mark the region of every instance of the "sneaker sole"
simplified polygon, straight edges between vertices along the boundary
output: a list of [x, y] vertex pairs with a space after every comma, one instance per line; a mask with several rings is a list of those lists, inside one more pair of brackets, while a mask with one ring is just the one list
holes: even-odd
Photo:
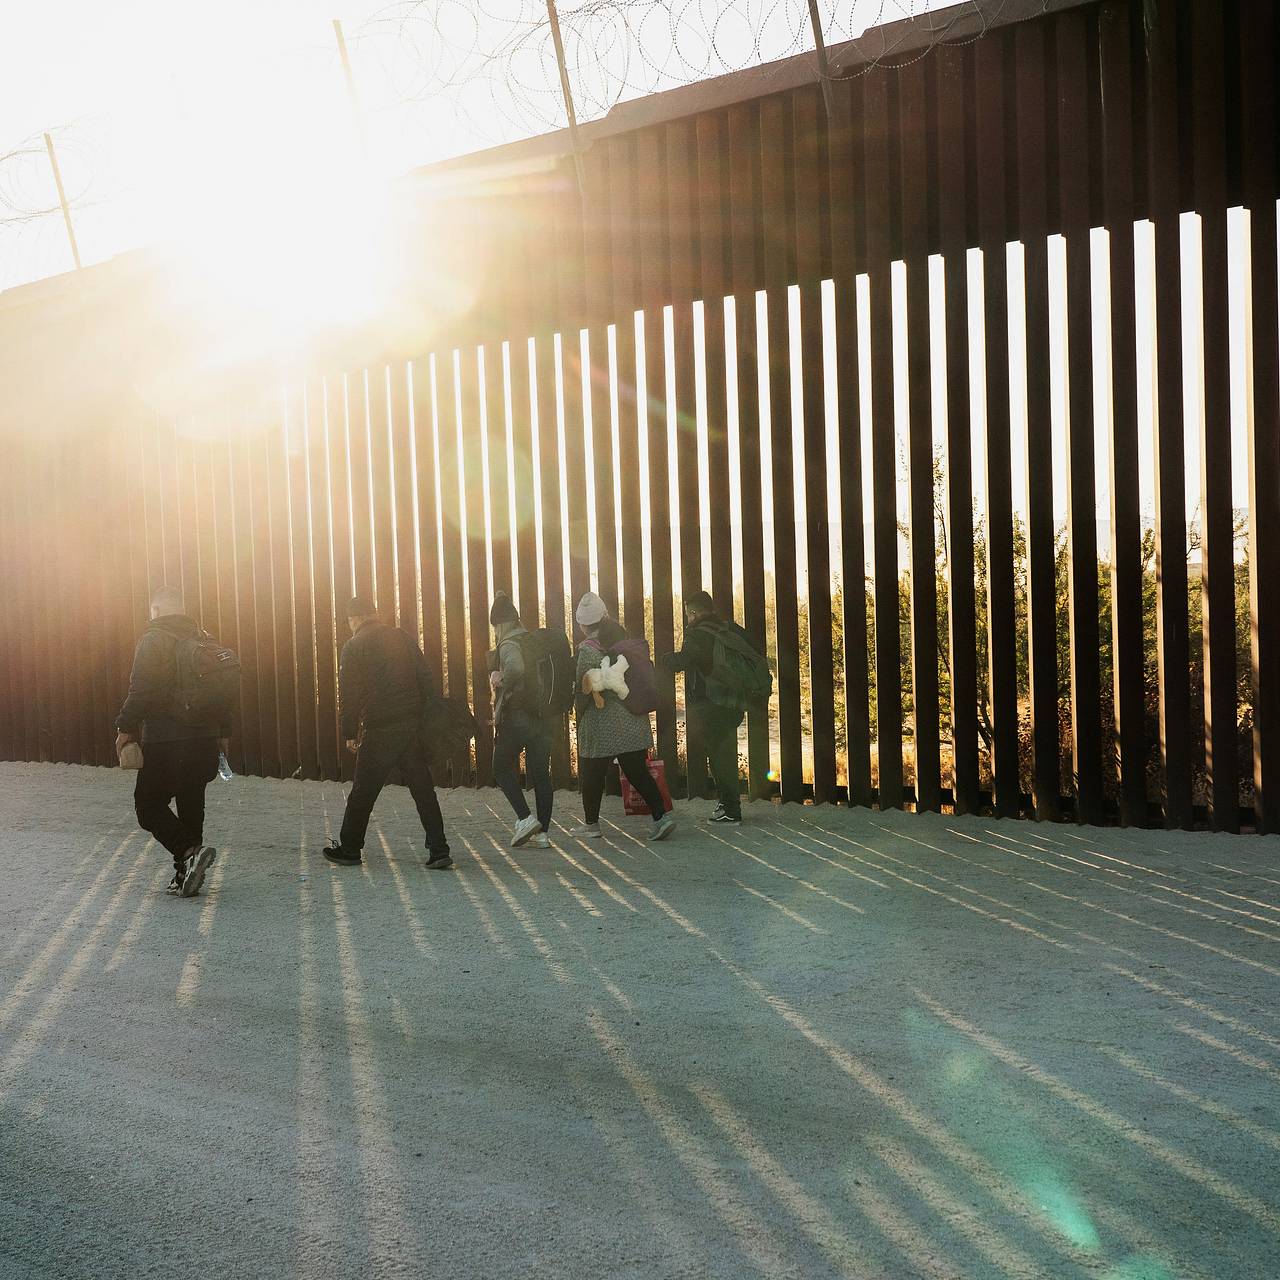
[[675, 833], [678, 823], [674, 822], [660, 830], [655, 830], [652, 835], [652, 841], [657, 842], [666, 840]]
[[193, 865], [184, 878], [179, 896], [186, 897], [195, 896], [202, 885], [207, 871], [216, 858], [216, 850], [210, 847], [203, 847], [197, 855]]
[[513, 836], [509, 847], [516, 848], [523, 847], [537, 833], [537, 828], [528, 832], [523, 835]]

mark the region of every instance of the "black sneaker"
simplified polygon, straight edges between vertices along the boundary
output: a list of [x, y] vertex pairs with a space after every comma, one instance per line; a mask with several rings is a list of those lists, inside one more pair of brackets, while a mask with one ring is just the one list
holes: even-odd
[[717, 809], [708, 820], [711, 824], [730, 825], [741, 825], [741, 817], [730, 813], [723, 809]]
[[192, 850], [188, 856], [180, 890], [180, 896], [185, 897], [195, 896], [199, 891], [209, 867], [216, 858], [216, 849], [205, 846]]
[[181, 896], [182, 884], [185, 873], [185, 863], [181, 869], [176, 869], [173, 877], [166, 888], [166, 893], [170, 896]]
[[330, 845], [323, 850], [323, 856], [332, 863], [343, 865], [359, 865], [362, 861], [362, 856], [360, 852], [351, 852], [344, 849], [339, 845]]
[[427, 869], [448, 869], [454, 865], [449, 850], [445, 849], [441, 851], [428, 851], [429, 855], [425, 865]]

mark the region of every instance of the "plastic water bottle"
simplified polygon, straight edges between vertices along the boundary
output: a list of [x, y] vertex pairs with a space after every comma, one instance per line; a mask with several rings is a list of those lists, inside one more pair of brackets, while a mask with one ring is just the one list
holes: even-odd
[[218, 776], [224, 781], [231, 781], [235, 775], [226, 757], [225, 753], [219, 752]]

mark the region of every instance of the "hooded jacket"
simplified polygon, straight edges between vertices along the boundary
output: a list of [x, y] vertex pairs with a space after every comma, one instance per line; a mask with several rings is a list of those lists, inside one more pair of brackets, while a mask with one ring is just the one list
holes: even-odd
[[434, 695], [434, 682], [424, 656], [415, 639], [406, 632], [377, 621], [364, 623], [344, 646], [340, 658], [339, 685], [342, 735], [344, 740], [356, 740], [361, 727], [371, 730], [420, 724]]
[[176, 650], [178, 641], [201, 634], [201, 628], [188, 615], [168, 615], [152, 621], [137, 643], [127, 696], [116, 721], [117, 729], [147, 743], [172, 742], [231, 736], [231, 722], [194, 725], [181, 722], [171, 715], [177, 675]]

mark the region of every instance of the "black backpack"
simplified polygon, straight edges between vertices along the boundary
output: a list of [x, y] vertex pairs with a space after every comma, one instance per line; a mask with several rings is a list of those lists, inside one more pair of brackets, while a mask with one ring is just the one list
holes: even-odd
[[422, 730], [429, 763], [437, 778], [442, 778], [454, 759], [469, 750], [478, 728], [477, 720], [464, 696], [453, 698], [435, 694], [423, 705]]
[[180, 723], [193, 727], [220, 726], [230, 719], [239, 698], [241, 673], [240, 661], [234, 651], [222, 645], [206, 632], [199, 632], [194, 636], [177, 639], [175, 649], [175, 678], [171, 714]]
[[514, 638], [520, 646], [525, 668], [525, 680], [515, 700], [515, 706], [533, 717], [566, 716], [572, 708], [577, 687], [576, 664], [565, 632], [547, 628], [539, 628]]
[[717, 705], [740, 710], [768, 700], [773, 691], [773, 680], [767, 657], [759, 651], [749, 639], [733, 625], [720, 620], [701, 623], [710, 629], [714, 639], [712, 668], [705, 680], [709, 701]]

